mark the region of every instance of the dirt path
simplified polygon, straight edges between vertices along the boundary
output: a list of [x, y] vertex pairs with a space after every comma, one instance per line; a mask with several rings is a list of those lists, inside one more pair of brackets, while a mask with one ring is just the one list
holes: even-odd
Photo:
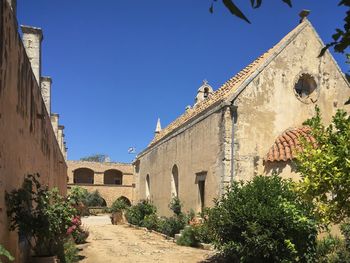
[[110, 220], [108, 216], [95, 216], [83, 218], [83, 224], [89, 229], [90, 235], [88, 239], [88, 243], [81, 245], [82, 250], [79, 254], [85, 257], [81, 262], [86, 263], [103, 263], [116, 262], [120, 263], [127, 262], [155, 262], [178, 263], [182, 262], [187, 263], [191, 263], [200, 262], [206, 259], [211, 252], [204, 250], [179, 246], [171, 241], [166, 240], [162, 237], [156, 234], [132, 228], [125, 225], [111, 225]]

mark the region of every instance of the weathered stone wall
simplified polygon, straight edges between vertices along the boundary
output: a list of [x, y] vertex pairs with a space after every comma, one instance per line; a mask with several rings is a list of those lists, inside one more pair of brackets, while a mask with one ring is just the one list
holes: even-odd
[[171, 211], [169, 210], [168, 205], [171, 200], [171, 187], [172, 170], [175, 164], [178, 169], [178, 196], [183, 203], [185, 212], [192, 208], [196, 211], [200, 211], [200, 200], [198, 182], [196, 178], [199, 173], [206, 172], [207, 174], [205, 181], [205, 206], [211, 206], [213, 198], [219, 196], [223, 178], [223, 154], [221, 144], [223, 144], [223, 129], [222, 125], [225, 115], [221, 110], [200, 121], [182, 132], [176, 131], [178, 134], [150, 149], [140, 155], [135, 165], [135, 173], [137, 180], [137, 195], [139, 199], [146, 199], [146, 176], [149, 175], [150, 181], [150, 199], [157, 207], [160, 215], [170, 215]]
[[[246, 180], [258, 174], [271, 174], [274, 170], [284, 177], [297, 177], [290, 162], [280, 162], [263, 164], [263, 159], [278, 136], [287, 129], [301, 126], [304, 121], [315, 114], [315, 104], [320, 107], [324, 120], [328, 123], [338, 108], [346, 108], [349, 112], [349, 106], [344, 106], [344, 102], [350, 97], [350, 89], [338, 67], [328, 52], [322, 57], [318, 57], [320, 51], [323, 46], [311, 24], [307, 23], [305, 27], [291, 43], [287, 45], [277, 57], [269, 63], [265, 69], [248, 85], [235, 101], [237, 108], [237, 119], [234, 128], [235, 149], [234, 160], [234, 178]], [[294, 86], [303, 72], [313, 76], [316, 81], [319, 94], [316, 102], [307, 104], [301, 101], [295, 94]]]
[[66, 194], [67, 167], [55, 137], [53, 129], [42, 98], [40, 89], [18, 32], [17, 21], [6, 1], [0, 1], [0, 135], [0, 244], [5, 245], [16, 258], [16, 262], [24, 262], [20, 254], [25, 251], [23, 241], [19, 242], [17, 233], [8, 231], [9, 224], [6, 213], [5, 198], [5, 191], [10, 191], [21, 186], [25, 175], [32, 173], [41, 173], [41, 183], [47, 184], [51, 187], [57, 186], [62, 194]]
[[[133, 168], [131, 164], [121, 163], [106, 162], [102, 163], [98, 162], [78, 161], [68, 161], [68, 170], [69, 186], [70, 188], [75, 185], [77, 185], [86, 189], [91, 192], [97, 190], [99, 191], [101, 195], [106, 201], [109, 207], [118, 197], [124, 196], [128, 198], [132, 203], [136, 200], [134, 192], [135, 192], [135, 180], [133, 172]], [[91, 169], [94, 173], [94, 184], [74, 184], [74, 171], [80, 168], [86, 168]], [[104, 185], [104, 172], [109, 170], [117, 170], [122, 172], [123, 176], [122, 185]]]

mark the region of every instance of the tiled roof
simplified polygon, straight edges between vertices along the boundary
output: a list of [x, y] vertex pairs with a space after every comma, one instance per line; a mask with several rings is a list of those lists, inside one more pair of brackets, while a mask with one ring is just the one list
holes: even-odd
[[314, 148], [316, 146], [316, 142], [315, 138], [311, 134], [311, 130], [309, 126], [305, 126], [298, 128], [290, 129], [286, 131], [281, 135], [277, 137], [277, 138], [264, 159], [265, 162], [286, 161], [291, 160], [295, 157], [295, 153], [296, 153], [302, 149], [301, 147], [300, 138], [304, 138], [307, 141], [312, 143]]
[[219, 89], [212, 93], [210, 97], [203, 101], [197, 104], [192, 108], [188, 110], [183, 114], [171, 123], [165, 128], [161, 130], [161, 132], [157, 133], [154, 138], [148, 146], [148, 148], [154, 145], [163, 138], [172, 133], [173, 131], [192, 120], [201, 113], [217, 103], [219, 103], [230, 97], [240, 86], [244, 81], [248, 78], [262, 65], [277, 52], [278, 48], [291, 39], [305, 26], [305, 23], [309, 23], [306, 19], [305, 22], [301, 23], [294, 29], [283, 38], [279, 43], [259, 57], [254, 61], [221, 86]]

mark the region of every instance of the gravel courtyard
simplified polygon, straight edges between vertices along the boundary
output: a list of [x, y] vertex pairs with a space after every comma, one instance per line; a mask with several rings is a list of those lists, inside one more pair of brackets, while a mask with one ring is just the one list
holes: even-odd
[[213, 252], [194, 248], [178, 246], [172, 241], [167, 240], [156, 234], [141, 230], [132, 228], [126, 225], [112, 225], [108, 216], [105, 215], [101, 216], [91, 216], [82, 219], [83, 224], [87, 227], [90, 233], [87, 243], [79, 246], [82, 250], [79, 254], [84, 257], [81, 262], [88, 263], [131, 262], [166, 262], [181, 263], [179, 262], [190, 263], [201, 262], [213, 254]]

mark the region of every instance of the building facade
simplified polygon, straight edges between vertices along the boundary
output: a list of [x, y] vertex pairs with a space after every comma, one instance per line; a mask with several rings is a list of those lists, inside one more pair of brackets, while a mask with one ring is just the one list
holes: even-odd
[[293, 178], [297, 177], [293, 169], [292, 155], [293, 147], [297, 146], [299, 135], [309, 138], [307, 129], [302, 126], [303, 122], [314, 115], [316, 105], [320, 108], [325, 122], [329, 123], [338, 108], [349, 109], [344, 103], [350, 96], [349, 84], [328, 50], [323, 57], [318, 56], [324, 44], [309, 21], [304, 16], [301, 22], [277, 44], [229, 80], [214, 92], [206, 81], [199, 89], [193, 107], [188, 107], [184, 113], [164, 129], [157, 129], [153, 141], [138, 156], [134, 163], [137, 182], [137, 193], [140, 199], [150, 199], [157, 207], [160, 215], [170, 215], [168, 205], [173, 196], [178, 196], [183, 203], [185, 211], [191, 209], [199, 212], [205, 207], [212, 205], [214, 198], [220, 197], [233, 180], [250, 180], [254, 175], [276, 172], [284, 177]]
[[135, 181], [133, 173], [133, 168], [132, 164], [108, 162], [99, 162], [77, 161], [68, 161], [68, 190], [75, 186], [79, 186], [89, 191], [89, 192], [98, 191], [105, 200], [108, 207], [117, 199], [121, 197], [127, 198], [132, 204], [135, 200]]

